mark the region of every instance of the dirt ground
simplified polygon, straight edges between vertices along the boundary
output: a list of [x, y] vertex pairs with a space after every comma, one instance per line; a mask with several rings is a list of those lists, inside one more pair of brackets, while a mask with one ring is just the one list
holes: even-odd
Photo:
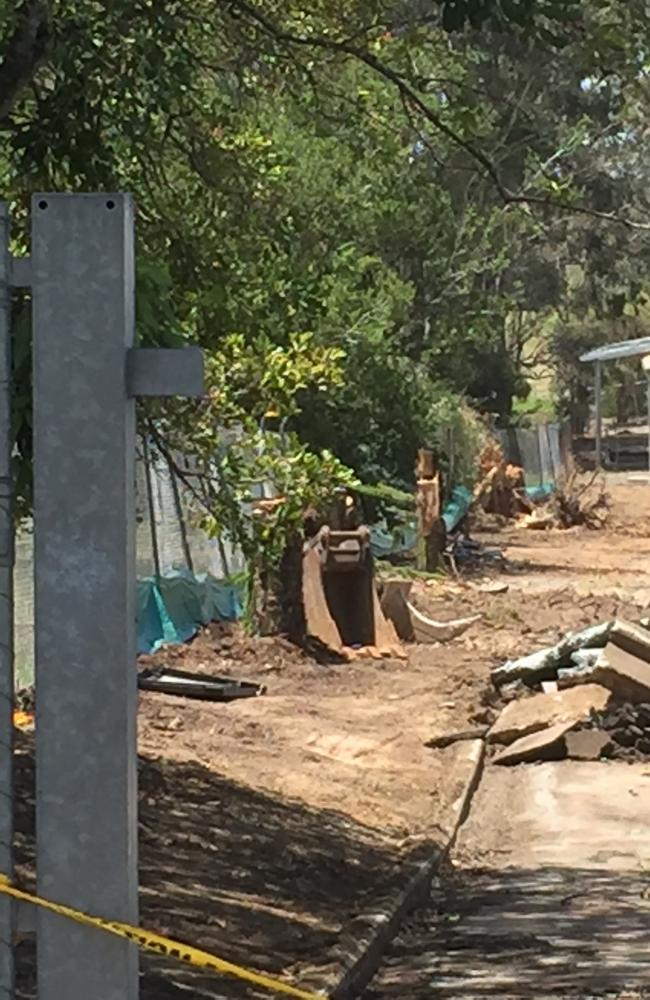
[[[648, 917], [650, 913], [647, 820], [650, 803], [650, 770], [646, 763], [560, 761], [507, 768], [496, 766], [488, 759], [466, 823], [461, 827], [448, 870], [436, 882], [429, 906], [410, 917], [389, 949], [364, 995], [369, 1000], [436, 998], [534, 1000], [573, 997], [577, 1000], [639, 1000], [648, 996]], [[632, 616], [648, 604], [648, 484], [641, 490], [620, 479], [611, 481], [614, 502], [612, 523], [606, 531], [533, 534], [508, 527], [499, 534], [507, 556], [512, 596], [536, 597], [542, 614], [557, 606], [559, 616], [568, 614], [562, 594], [572, 593], [575, 606], [590, 614], [614, 611]], [[488, 532], [493, 545], [497, 536]]]
[[484, 537], [502, 548], [510, 564], [513, 588], [536, 593], [554, 591], [568, 586], [581, 598], [592, 595], [609, 595], [615, 597], [632, 598], [641, 606], [650, 606], [650, 484], [647, 477], [625, 473], [607, 474], [607, 487], [612, 501], [610, 519], [605, 530], [593, 531], [583, 528], [574, 528], [567, 531], [534, 531], [509, 527], [502, 531], [488, 532]]
[[[412, 646], [407, 661], [373, 661], [321, 666], [279, 638], [252, 640], [214, 625], [186, 647], [162, 650], [153, 661], [263, 683], [264, 696], [223, 705], [142, 692], [140, 703], [140, 839], [143, 924], [252, 967], [310, 984], [339, 962], [341, 943], [355, 916], [375, 907], [404, 880], [404, 863], [415, 862], [429, 842], [441, 842], [452, 821], [452, 807], [465, 781], [465, 758], [458, 745], [437, 752], [425, 748], [426, 739], [488, 722], [495, 697], [488, 680], [491, 667], [511, 656], [527, 653], [572, 629], [616, 616], [639, 617], [650, 602], [650, 485], [631, 485], [621, 477], [612, 479], [612, 524], [601, 532], [578, 529], [542, 533], [492, 526], [478, 537], [503, 549], [505, 565], [488, 562], [468, 581], [417, 581], [414, 602], [433, 617], [449, 619], [479, 612], [483, 617], [462, 638], [442, 647]], [[205, 998], [254, 996], [236, 985], [155, 961], [144, 963], [143, 1000], [175, 1000], [188, 995]], [[32, 756], [28, 739], [19, 753], [19, 846], [22, 878], [29, 884], [32, 870]], [[30, 996], [30, 945], [24, 950], [22, 996]], [[505, 594], [484, 593], [485, 583], [498, 578], [509, 586]]]

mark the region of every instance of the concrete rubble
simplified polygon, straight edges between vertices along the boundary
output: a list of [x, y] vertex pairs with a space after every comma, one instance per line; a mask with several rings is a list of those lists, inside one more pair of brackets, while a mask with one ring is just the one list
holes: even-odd
[[596, 760], [610, 755], [612, 744], [609, 734], [597, 729], [581, 729], [567, 732], [564, 737], [567, 757], [577, 760]]
[[546, 729], [561, 723], [575, 724], [588, 718], [592, 712], [602, 711], [606, 708], [612, 696], [610, 690], [595, 684], [589, 684], [552, 693], [543, 693], [518, 701], [511, 701], [504, 709], [488, 733], [487, 737], [488, 741], [508, 745], [521, 738]]
[[606, 739], [606, 745], [600, 755], [608, 758], [632, 761], [637, 760], [647, 760], [650, 756], [650, 701], [649, 703], [610, 705], [606, 710], [596, 713], [584, 723], [580, 730], [571, 735], [575, 737], [585, 737], [595, 733]]
[[512, 765], [520, 763], [557, 759], [566, 756], [564, 741], [564, 736], [571, 728], [574, 723], [570, 721], [555, 724], [543, 730], [521, 738], [497, 753], [493, 760], [494, 764]]
[[554, 646], [544, 648], [521, 658], [508, 661], [492, 671], [492, 680], [498, 686], [520, 679], [528, 683], [536, 683], [545, 680], [556, 680], [558, 668], [572, 666], [572, 654], [585, 648], [604, 647], [615, 622], [606, 622], [574, 633], [570, 633]]
[[[510, 699], [486, 736], [488, 743], [507, 746], [493, 757], [495, 763], [510, 764], [568, 757], [584, 760], [609, 758], [635, 760], [650, 758], [650, 621], [643, 618], [640, 623], [617, 620], [567, 635], [559, 643], [505, 664], [491, 672], [494, 682], [504, 692], [521, 688], [528, 696]], [[559, 691], [551, 690], [556, 681]]]
[[610, 689], [620, 700], [636, 703], [650, 701], [650, 662], [639, 657], [622, 648], [612, 641], [605, 649], [593, 669], [592, 674], [593, 679]]

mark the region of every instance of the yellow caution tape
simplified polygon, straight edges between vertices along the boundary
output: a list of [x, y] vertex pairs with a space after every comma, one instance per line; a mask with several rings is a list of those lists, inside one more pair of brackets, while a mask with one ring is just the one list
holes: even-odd
[[201, 950], [147, 930], [117, 921], [111, 921], [92, 916], [65, 905], [53, 902], [15, 888], [4, 876], [0, 876], [0, 893], [36, 906], [84, 925], [104, 931], [134, 943], [141, 949], [158, 955], [172, 958], [184, 963], [240, 979], [273, 992], [304, 1000], [323, 1000], [323, 994], [302, 990], [280, 981], [244, 968]]
[[34, 713], [25, 712], [20, 710], [14, 710], [13, 715], [13, 723], [16, 728], [23, 729], [27, 729], [34, 725]]

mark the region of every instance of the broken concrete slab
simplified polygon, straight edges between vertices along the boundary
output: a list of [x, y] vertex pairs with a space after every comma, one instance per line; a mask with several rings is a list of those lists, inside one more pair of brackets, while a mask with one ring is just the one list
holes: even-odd
[[634, 703], [650, 702], [650, 663], [631, 653], [614, 643], [609, 643], [605, 649], [593, 672], [594, 681], [610, 690], [619, 701], [628, 701]]
[[569, 723], [573, 725], [588, 718], [592, 712], [602, 711], [608, 704], [612, 696], [611, 689], [594, 684], [587, 684], [548, 694], [538, 694], [524, 700], [509, 702], [487, 735], [488, 742], [511, 744], [516, 740], [560, 723]]
[[616, 619], [610, 632], [609, 641], [629, 653], [645, 661], [650, 662], [650, 631], [641, 624], [634, 624], [625, 620]]
[[560, 690], [587, 683], [594, 683], [594, 666], [576, 666], [568, 668], [559, 668], [557, 676], [557, 683]]
[[650, 755], [650, 703], [640, 702], [635, 704], [612, 701], [607, 710], [592, 716], [587, 725], [608, 735], [611, 743], [606, 755], [609, 759], [638, 760], [647, 760]]
[[568, 668], [571, 664], [571, 655], [580, 649], [602, 647], [606, 645], [614, 623], [610, 621], [574, 633], [570, 633], [554, 646], [544, 648], [526, 656], [509, 661], [493, 670], [491, 675], [494, 683], [498, 686], [519, 679], [532, 683], [555, 679], [559, 668]]
[[566, 756], [566, 749], [564, 739], [565, 735], [575, 723], [569, 721], [558, 723], [543, 730], [521, 738], [499, 752], [493, 759], [494, 764], [511, 765], [527, 762], [561, 759]]
[[597, 729], [569, 730], [565, 735], [565, 741], [567, 756], [572, 759], [581, 760], [597, 760], [606, 754], [612, 743], [610, 736], [605, 732]]
[[602, 646], [595, 648], [587, 648], [574, 651], [571, 655], [571, 663], [577, 667], [585, 668], [594, 666], [602, 652]]
[[614, 691], [619, 699], [634, 701], [645, 700], [650, 694], [650, 671], [642, 665], [650, 665], [650, 631], [647, 627], [646, 620], [639, 624], [617, 619], [612, 625], [609, 636], [609, 643], [605, 649], [592, 648], [575, 651], [571, 656], [571, 667], [557, 669], [558, 684], [562, 689], [579, 684], [598, 683]]

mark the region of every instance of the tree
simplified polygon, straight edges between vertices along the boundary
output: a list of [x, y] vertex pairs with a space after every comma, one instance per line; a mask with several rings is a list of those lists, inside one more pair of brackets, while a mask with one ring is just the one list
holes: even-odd
[[[144, 343], [200, 342], [209, 353], [213, 385], [230, 348], [296, 361], [295, 344], [308, 344], [300, 355], [335, 350], [339, 375], [320, 385], [317, 362], [296, 390], [287, 418], [292, 452], [308, 464], [323, 451], [323, 468], [332, 470], [331, 451], [366, 479], [409, 480], [416, 446], [440, 437], [441, 419], [469, 395], [480, 407], [508, 416], [514, 396], [526, 393], [523, 359], [527, 327], [520, 321], [514, 339], [512, 316], [530, 317], [532, 330], [566, 298], [567, 268], [586, 261], [598, 291], [608, 255], [593, 248], [602, 223], [620, 219], [610, 262], [642, 221], [632, 192], [641, 188], [643, 157], [617, 175], [632, 143], [625, 124], [642, 119], [643, 94], [622, 96], [622, 81], [637, 82], [642, 4], [475, 0], [403, 4], [364, 0], [348, 6], [344, 21], [332, 1], [285, 5], [239, 0], [226, 4], [60, 0], [46, 13], [37, 5], [0, 0], [0, 73], [15, 64], [19, 43], [30, 51], [2, 95], [0, 177], [17, 219], [16, 244], [26, 246], [27, 196], [32, 189], [131, 188], [139, 204], [139, 334]], [[16, 424], [22, 510], [29, 509], [29, 353], [22, 313], [17, 322], [16, 376], [20, 387]], [[226, 417], [218, 408], [191, 421], [179, 405], [149, 415], [171, 440], [174, 426], [185, 429], [184, 447], [205, 457]], [[253, 395], [242, 404], [249, 433], [259, 444]], [[630, 291], [643, 286], [628, 256], [626, 282]], [[623, 14], [630, 43], [622, 44], [613, 24]], [[326, 490], [345, 470], [337, 466], [335, 475], [313, 476]]]

